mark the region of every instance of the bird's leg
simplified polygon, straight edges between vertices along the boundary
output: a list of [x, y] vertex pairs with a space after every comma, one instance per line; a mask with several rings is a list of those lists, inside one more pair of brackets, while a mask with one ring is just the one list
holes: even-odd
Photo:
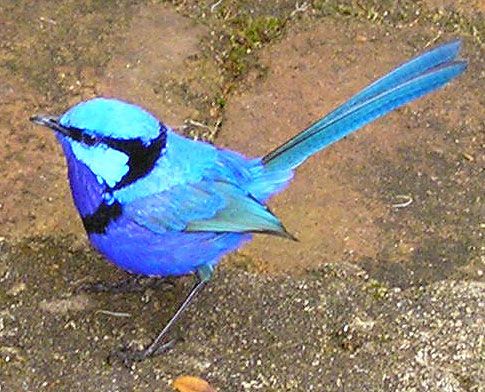
[[196, 274], [197, 282], [191, 290], [186, 298], [179, 307], [175, 313], [152, 343], [145, 349], [140, 351], [125, 351], [117, 353], [116, 356], [123, 360], [124, 363], [128, 365], [133, 361], [140, 361], [149, 357], [157, 355], [162, 353], [173, 347], [175, 339], [172, 339], [167, 342], [163, 343], [170, 330], [179, 319], [185, 310], [206, 285], [210, 280], [213, 274], [213, 267], [209, 265], [206, 265], [199, 268]]
[[96, 293], [103, 292], [116, 293], [139, 292], [144, 292], [147, 288], [160, 289], [166, 289], [173, 288], [174, 284], [171, 280], [153, 277], [153, 278], [140, 275], [133, 275], [120, 281], [112, 282], [103, 282], [87, 283], [80, 286], [75, 290], [78, 292], [92, 292]]

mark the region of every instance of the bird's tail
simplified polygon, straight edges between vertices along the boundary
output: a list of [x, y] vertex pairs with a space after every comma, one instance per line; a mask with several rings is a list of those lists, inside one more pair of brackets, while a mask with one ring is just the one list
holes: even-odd
[[295, 168], [312, 155], [374, 120], [408, 103], [442, 87], [466, 70], [467, 62], [457, 59], [461, 44], [459, 39], [437, 47], [418, 56], [403, 64], [366, 88], [329, 114], [312, 125], [264, 157], [263, 161], [265, 168], [271, 171], [290, 170]]

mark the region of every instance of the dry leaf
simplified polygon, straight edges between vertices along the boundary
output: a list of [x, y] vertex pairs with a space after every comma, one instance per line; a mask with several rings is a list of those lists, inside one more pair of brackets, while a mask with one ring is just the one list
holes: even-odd
[[189, 376], [180, 376], [173, 382], [172, 386], [179, 392], [216, 392], [206, 381], [197, 377]]

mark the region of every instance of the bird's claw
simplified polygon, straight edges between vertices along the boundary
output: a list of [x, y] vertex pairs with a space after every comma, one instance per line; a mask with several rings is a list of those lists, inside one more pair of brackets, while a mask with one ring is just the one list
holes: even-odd
[[108, 359], [108, 363], [112, 364], [119, 361], [127, 368], [132, 368], [133, 364], [137, 362], [140, 362], [148, 358], [157, 356], [162, 354], [168, 351], [173, 348], [176, 342], [176, 338], [174, 338], [154, 349], [150, 345], [148, 348], [141, 350], [132, 349], [126, 346], [119, 350], [112, 352]]

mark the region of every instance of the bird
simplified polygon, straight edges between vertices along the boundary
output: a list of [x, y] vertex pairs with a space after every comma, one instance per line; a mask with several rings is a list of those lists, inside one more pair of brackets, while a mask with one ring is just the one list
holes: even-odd
[[212, 278], [214, 269], [223, 256], [239, 248], [257, 234], [268, 234], [296, 240], [267, 206], [268, 200], [289, 185], [297, 168], [309, 157], [367, 124], [406, 104], [442, 87], [465, 71], [468, 62], [459, 58], [461, 40], [457, 39], [433, 48], [407, 61], [359, 92], [334, 110], [264, 156], [253, 158], [206, 142], [189, 139], [179, 134], [140, 106], [114, 98], [99, 96], [78, 103], [59, 116], [36, 115], [29, 118], [33, 123], [51, 128], [60, 144], [66, 159], [72, 197], [92, 246], [114, 265], [132, 274], [163, 278], [186, 275], [195, 276], [195, 284], [172, 317], [150, 345], [141, 350], [125, 351], [124, 359], [141, 360], [161, 353], [172, 347], [174, 339], [169, 339], [169, 332], [185, 310]]

